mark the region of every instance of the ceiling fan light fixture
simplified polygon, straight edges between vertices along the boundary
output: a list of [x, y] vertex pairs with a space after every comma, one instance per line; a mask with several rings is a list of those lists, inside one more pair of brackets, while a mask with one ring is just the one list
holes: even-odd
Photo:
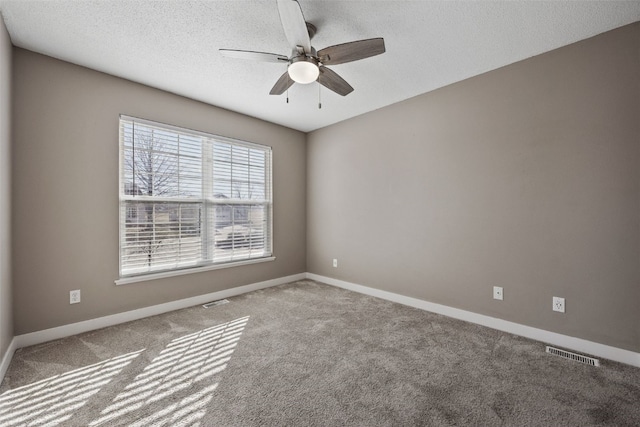
[[313, 58], [301, 56], [300, 57], [294, 58], [288, 68], [288, 72], [291, 79], [300, 84], [307, 84], [316, 81], [319, 75], [319, 68], [316, 61]]

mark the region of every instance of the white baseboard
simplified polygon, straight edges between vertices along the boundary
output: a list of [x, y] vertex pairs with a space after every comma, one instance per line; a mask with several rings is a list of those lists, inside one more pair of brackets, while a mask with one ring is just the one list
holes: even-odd
[[75, 323], [30, 333], [19, 335], [14, 338], [15, 348], [20, 348], [90, 331], [152, 316], [205, 303], [238, 295], [261, 289], [275, 286], [306, 278], [305, 272], [298, 274], [237, 287], [202, 295], [179, 300], [143, 308]]
[[383, 299], [420, 309], [473, 323], [568, 349], [581, 352], [634, 366], [640, 367], [640, 353], [614, 347], [582, 339], [540, 329], [476, 313], [422, 300], [364, 286], [332, 278], [311, 273], [307, 273], [307, 278], [334, 286]]
[[180, 300], [98, 318], [17, 336], [13, 338], [0, 363], [0, 383], [4, 377], [15, 351], [20, 348], [139, 319], [238, 295], [307, 278], [345, 289], [372, 296], [431, 312], [466, 321], [561, 347], [572, 350], [635, 366], [640, 368], [640, 353], [635, 352], [527, 326], [455, 308], [368, 287], [311, 273], [302, 273], [238, 287]]
[[14, 353], [17, 348], [17, 341], [15, 336], [11, 341], [7, 349], [4, 354], [0, 363], [0, 383], [1, 383], [9, 366], [12, 359]]

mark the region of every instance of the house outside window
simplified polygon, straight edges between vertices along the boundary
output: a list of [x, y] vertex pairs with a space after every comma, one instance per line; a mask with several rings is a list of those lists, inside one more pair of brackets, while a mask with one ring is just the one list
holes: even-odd
[[120, 116], [120, 278], [199, 267], [233, 265], [238, 262], [272, 257], [272, 220], [271, 149], [265, 146], [125, 116]]

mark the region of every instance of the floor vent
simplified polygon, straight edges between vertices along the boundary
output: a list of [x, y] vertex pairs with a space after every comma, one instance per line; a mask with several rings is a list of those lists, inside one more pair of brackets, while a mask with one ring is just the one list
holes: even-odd
[[208, 308], [224, 304], [228, 303], [230, 302], [226, 299], [221, 299], [223, 300], [219, 300], [207, 303], [203, 305], [204, 308]]
[[586, 356], [549, 346], [546, 346], [546, 352], [552, 354], [571, 360], [586, 364], [593, 366], [600, 366], [599, 360], [591, 357]]

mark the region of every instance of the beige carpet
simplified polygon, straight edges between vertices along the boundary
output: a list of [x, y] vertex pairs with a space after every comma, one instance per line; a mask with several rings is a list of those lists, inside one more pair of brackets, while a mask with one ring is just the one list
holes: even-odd
[[19, 350], [15, 355], [0, 389], [0, 426], [47, 425], [76, 426], [172, 426], [343, 425], [376, 426], [408, 425], [557, 426], [640, 426], [640, 369], [602, 360], [602, 367], [592, 367], [545, 354], [543, 344], [467, 323], [306, 280], [231, 298], [230, 303], [207, 309], [198, 306]]

